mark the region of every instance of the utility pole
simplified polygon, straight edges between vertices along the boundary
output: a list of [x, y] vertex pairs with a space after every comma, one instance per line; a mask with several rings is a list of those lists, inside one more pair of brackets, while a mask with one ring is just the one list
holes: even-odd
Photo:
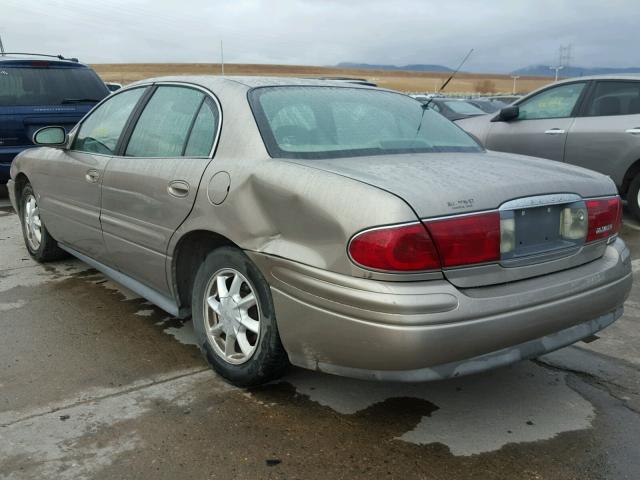
[[549, 67], [550, 70], [555, 70], [555, 82], [559, 81], [558, 80], [559, 75], [559, 71], [563, 69], [564, 67], [563, 65], [559, 65], [554, 67]]
[[511, 77], [513, 80], [513, 92], [512, 92], [515, 96], [516, 92], [516, 83], [520, 76], [516, 75], [512, 75]]
[[2, 38], [0, 34], [0, 55], [4, 56], [5, 54], [4, 45], [3, 47]]
[[225, 75], [224, 70], [224, 61], [223, 46], [223, 42], [221, 39], [220, 43], [220, 47], [221, 65], [221, 71], [223, 77]]

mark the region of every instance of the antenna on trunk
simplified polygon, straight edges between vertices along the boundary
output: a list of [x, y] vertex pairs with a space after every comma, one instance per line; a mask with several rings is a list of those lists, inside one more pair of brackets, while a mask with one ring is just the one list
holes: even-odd
[[437, 93], [439, 93], [444, 90], [444, 89], [459, 71], [467, 60], [471, 55], [473, 53], [474, 49], [472, 48], [463, 59], [456, 69], [454, 71], [450, 76], [442, 85], [438, 91]]

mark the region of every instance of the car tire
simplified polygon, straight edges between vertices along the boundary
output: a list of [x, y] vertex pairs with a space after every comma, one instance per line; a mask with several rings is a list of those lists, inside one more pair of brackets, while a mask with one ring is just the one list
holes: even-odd
[[21, 221], [23, 237], [27, 249], [30, 255], [37, 261], [43, 263], [58, 260], [68, 256], [66, 252], [60, 249], [55, 239], [50, 235], [39, 214], [39, 210], [37, 197], [31, 185], [28, 182], [22, 189], [19, 206], [19, 213]]
[[640, 191], [640, 173], [634, 177], [629, 186], [626, 197], [628, 207], [631, 213], [636, 220], [640, 221], [640, 197], [639, 199]]
[[198, 346], [213, 370], [233, 384], [240, 387], [256, 386], [280, 377], [290, 363], [280, 340], [270, 288], [261, 272], [241, 250], [231, 247], [221, 247], [209, 253], [197, 271], [192, 292], [192, 318]]

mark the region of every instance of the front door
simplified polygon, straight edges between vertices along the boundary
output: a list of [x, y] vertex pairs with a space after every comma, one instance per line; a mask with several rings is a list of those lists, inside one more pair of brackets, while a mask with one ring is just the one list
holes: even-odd
[[485, 145], [487, 149], [540, 157], [559, 161], [563, 160], [564, 151], [567, 135], [574, 121], [573, 113], [585, 87], [585, 82], [575, 82], [549, 88], [519, 103], [519, 114], [517, 118], [508, 122], [500, 121], [492, 122]]
[[48, 194], [42, 196], [39, 203], [42, 216], [53, 237], [72, 248], [99, 261], [105, 261], [105, 252], [100, 223], [101, 185], [105, 169], [117, 146], [127, 120], [144, 92], [143, 87], [112, 96], [99, 106], [82, 121], [72, 139], [71, 148], [67, 150], [53, 149], [46, 155], [39, 170], [39, 183], [46, 182], [47, 188], [41, 189]]
[[566, 146], [565, 161], [577, 165], [600, 172], [611, 177], [620, 188], [627, 170], [640, 156], [640, 81], [624, 80], [603, 80], [596, 82], [593, 91], [569, 133]]
[[111, 259], [119, 270], [161, 293], [170, 293], [165, 270], [168, 243], [172, 235], [191, 211], [203, 173], [211, 158], [219, 124], [219, 110], [214, 99], [201, 90], [182, 85], [166, 84], [157, 86], [137, 119], [129, 137], [119, 154], [110, 160], [103, 181], [101, 221], [105, 243]]

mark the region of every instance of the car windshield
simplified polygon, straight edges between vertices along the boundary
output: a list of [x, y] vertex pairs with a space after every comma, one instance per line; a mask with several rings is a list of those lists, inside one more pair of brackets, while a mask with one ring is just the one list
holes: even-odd
[[425, 108], [413, 99], [402, 94], [362, 88], [289, 86], [256, 88], [250, 92], [249, 99], [267, 148], [272, 157], [299, 158], [329, 158], [400, 153], [482, 151], [481, 147], [461, 129], [435, 112]]
[[109, 92], [104, 84], [91, 69], [83, 67], [45, 67], [29, 66], [21, 67], [4, 65], [0, 64], [0, 106], [60, 105], [65, 103], [96, 102], [105, 97]]
[[460, 114], [477, 115], [486, 113], [479, 108], [471, 104], [464, 101], [456, 100], [451, 101], [445, 101], [446, 106], [454, 112]]

